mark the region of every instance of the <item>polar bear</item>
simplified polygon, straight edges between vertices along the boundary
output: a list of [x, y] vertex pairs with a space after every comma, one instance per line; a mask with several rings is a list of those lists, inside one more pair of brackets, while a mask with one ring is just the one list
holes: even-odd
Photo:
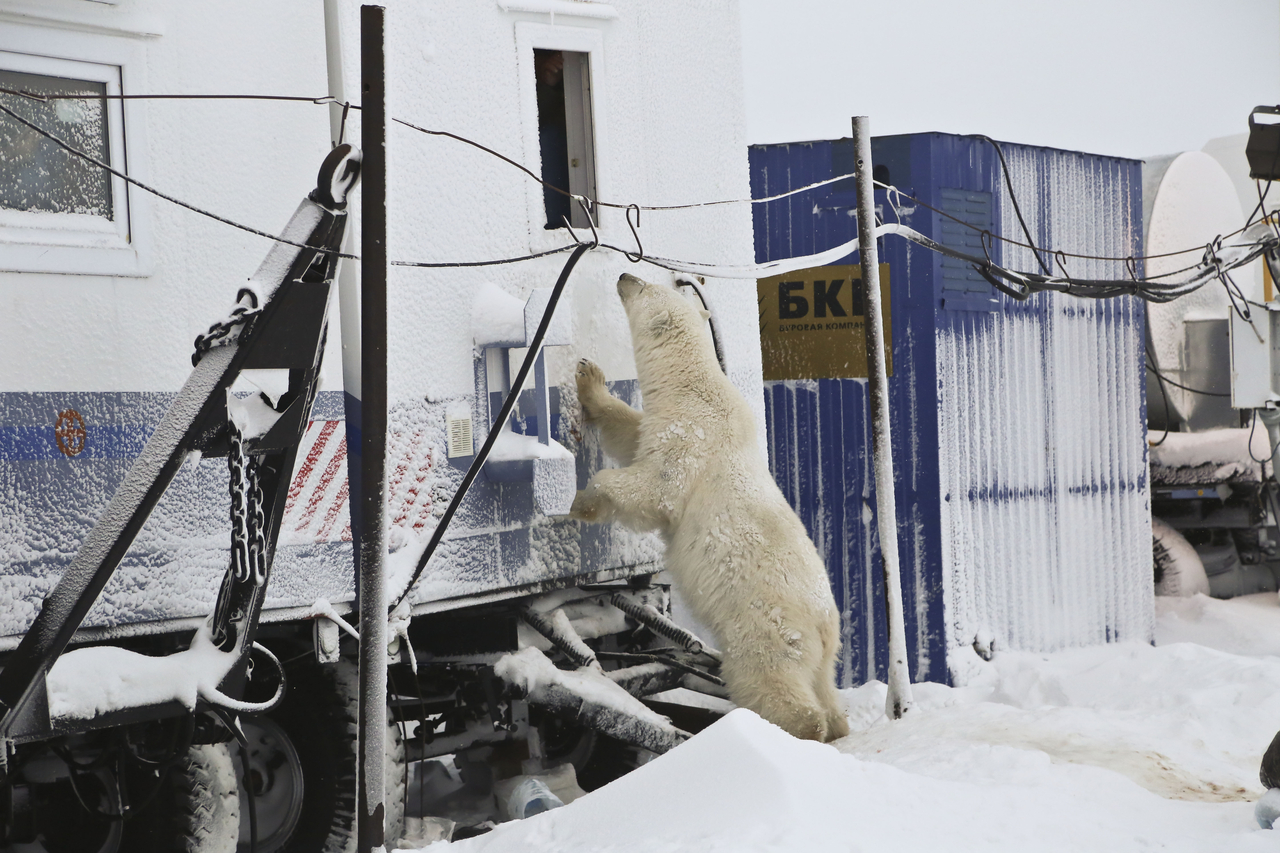
[[609, 394], [600, 368], [584, 358], [577, 368], [578, 394], [585, 420], [599, 428], [605, 453], [626, 467], [600, 470], [576, 497], [571, 512], [575, 518], [596, 523], [617, 522], [637, 530], [659, 532], [666, 544], [666, 565], [696, 618], [712, 632], [724, 655], [722, 671], [732, 699], [797, 737], [826, 742], [848, 734], [848, 725], [834, 687], [834, 662], [840, 643], [838, 616], [823, 563], [803, 526], [778, 489], [759, 450], [755, 422], [748, 403], [721, 371], [701, 312], [673, 289], [624, 274], [616, 285], [629, 321], [644, 412], [639, 412]]

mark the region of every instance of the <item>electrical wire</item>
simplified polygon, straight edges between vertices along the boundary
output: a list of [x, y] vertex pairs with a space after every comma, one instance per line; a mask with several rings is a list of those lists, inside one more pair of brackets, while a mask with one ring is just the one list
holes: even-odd
[[457, 268], [480, 267], [516, 263], [562, 253], [584, 244], [580, 242], [576, 242], [554, 249], [527, 255], [509, 258], [479, 261], [454, 262], [391, 261], [389, 265], [418, 268]]
[[[996, 148], [1014, 206], [1028, 242], [1024, 243], [981, 229], [882, 182], [873, 182], [900, 198], [906, 198], [983, 235], [1032, 250], [1046, 275], [1016, 272], [996, 265], [989, 258], [981, 259], [955, 252], [901, 225], [882, 226], [929, 248], [968, 261], [997, 288], [1015, 298], [1024, 300], [1032, 291], [1051, 290], [1095, 299], [1131, 293], [1152, 302], [1170, 301], [1205, 284], [1205, 261], [1180, 270], [1134, 281], [1082, 280], [1048, 275], [1046, 265], [1022, 217], [1000, 146], [988, 137], [982, 136]], [[284, 244], [358, 261], [357, 255], [295, 242], [227, 218], [160, 191], [83, 152], [0, 103], [0, 111], [74, 155], [155, 196], [232, 227]], [[801, 258], [741, 266], [700, 264], [635, 253], [606, 245], [608, 249], [621, 252], [634, 262], [644, 261], [677, 272], [733, 278], [776, 274], [822, 263], [854, 252], [852, 241], [834, 250]], [[622, 209], [671, 210], [734, 203], [761, 203], [778, 200], [851, 177], [842, 175], [767, 197], [721, 200], [680, 205], [650, 206], [601, 202], [565, 192], [585, 206], [591, 204]], [[584, 245], [579, 241], [556, 249], [509, 258], [458, 262], [397, 261], [391, 265], [427, 268], [465, 268], [517, 263], [564, 252]], [[318, 98], [286, 96], [209, 94], [205, 95], [147, 95], [111, 96], [120, 98], [237, 99], [294, 101], [355, 106], [328, 96]], [[396, 122], [423, 133], [444, 136], [472, 145], [514, 166], [544, 185], [550, 186], [528, 168], [486, 146], [451, 132], [430, 130], [396, 118]], [[1131, 262], [1196, 252], [1196, 248], [1154, 255], [1118, 257], [1095, 256], [1056, 250], [1055, 255], [1085, 259]], [[85, 99], [81, 96], [38, 95], [10, 89], [0, 91], [39, 101], [58, 99]], [[1156, 280], [1192, 270], [1199, 271], [1190, 281], [1162, 285]], [[1230, 287], [1222, 273], [1241, 263], [1224, 266], [1214, 258], [1215, 269], [1230, 293]], [[1280, 243], [1280, 226], [1275, 239], [1261, 251], [1250, 253], [1247, 262]], [[1224, 236], [1233, 237], [1247, 230], [1243, 228]]]
[[78, 149], [46, 130], [16, 113], [1, 103], [0, 111], [42, 136], [48, 139], [69, 153], [94, 165], [138, 188], [167, 201], [224, 224], [280, 243], [349, 259], [357, 259], [356, 256], [325, 248], [309, 246], [254, 228], [224, 217], [169, 195], [134, 178], [85, 152]]
[[1017, 219], [1028, 242], [1028, 245], [1045, 275], [1052, 275], [1049, 267], [1041, 257], [1040, 251], [1036, 246], [1020, 209], [1013, 186], [1009, 170], [1001, 146], [993, 139], [985, 135], [977, 134], [973, 138], [983, 139], [992, 145], [998, 156], [1002, 172]]
[[319, 97], [252, 94], [104, 94], [97, 93], [77, 95], [60, 95], [39, 93], [0, 87], [0, 94], [8, 94], [39, 102], [47, 102], [57, 100], [253, 100], [295, 102], [306, 102], [319, 105], [336, 104], [344, 103], [329, 95]]
[[1148, 360], [1147, 367], [1156, 377], [1162, 399], [1165, 425], [1163, 434], [1160, 440], [1151, 444], [1151, 446], [1160, 446], [1166, 441], [1170, 432], [1169, 425], [1171, 415], [1168, 395], [1164, 385], [1163, 377], [1155, 368], [1149, 341], [1144, 333], [1144, 346]]
[[[477, 453], [434, 530], [416, 565], [411, 577], [389, 609], [393, 612], [408, 595], [438, 547], [463, 499], [488, 458], [498, 437], [506, 427], [524, 384], [539, 355], [557, 305], [572, 271], [582, 256], [591, 246], [585, 242], [577, 245], [567, 261], [550, 293], [547, 306], [540, 322], [528, 345], [527, 352], [517, 374], [512, 380], [510, 389], [481, 448]], [[547, 424], [542, 427], [549, 430], [551, 425]]]
[[[1247, 444], [1247, 450], [1251, 460], [1263, 466], [1269, 460], [1259, 459], [1252, 454], [1252, 441], [1255, 431], [1258, 418], [1258, 410], [1255, 408], [1251, 410], [1251, 424]], [[1263, 468], [1263, 475], [1265, 480], [1265, 468]]]
[[[872, 182], [877, 186], [891, 192], [901, 199], [906, 199], [973, 231], [987, 234], [991, 237], [1007, 244], [1036, 251], [1037, 247], [983, 229], [902, 191], [895, 186], [877, 180]], [[1110, 256], [1089, 255], [1061, 250], [1055, 250], [1067, 257], [1086, 260], [1109, 261], [1132, 261], [1157, 259], [1195, 253], [1203, 251], [1203, 247], [1197, 246], [1182, 250], [1148, 255]], [[1243, 232], [1247, 226], [1222, 236], [1227, 239]], [[1150, 278], [1164, 277], [1186, 270], [1181, 270]]]
[[778, 200], [853, 177], [853, 173], [829, 178], [772, 196], [760, 198], [727, 199], [671, 205], [644, 205], [633, 203], [626, 204], [603, 201], [572, 193], [545, 180], [527, 167], [513, 159], [469, 138], [448, 131], [428, 129], [395, 117], [394, 122], [424, 134], [449, 138], [477, 148], [515, 167], [543, 186], [566, 197], [582, 200], [591, 206], [596, 206], [623, 210], [632, 209], [655, 211], [665, 211], [733, 204], [756, 204]]
[[[1164, 376], [1154, 365], [1153, 361], [1147, 364], [1147, 369], [1155, 375], [1162, 382], [1188, 392], [1208, 397], [1227, 398], [1232, 395], [1229, 393], [1213, 392], [1186, 386]], [[1150, 357], [1150, 352], [1148, 349], [1148, 357]]]

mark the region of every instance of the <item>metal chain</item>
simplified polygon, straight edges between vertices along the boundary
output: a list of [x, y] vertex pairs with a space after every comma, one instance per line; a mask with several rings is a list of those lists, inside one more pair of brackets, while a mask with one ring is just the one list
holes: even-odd
[[233, 420], [227, 423], [231, 535], [230, 564], [222, 584], [211, 623], [214, 643], [226, 652], [235, 641], [226, 627], [246, 614], [238, 612], [226, 613], [227, 607], [240, 607], [234, 594], [235, 588], [249, 581], [257, 588], [266, 584], [265, 520], [258, 460], [245, 452], [243, 435]]
[[252, 566], [250, 554], [250, 493], [252, 486], [249, 480], [249, 471], [243, 448], [243, 436], [234, 422], [228, 421], [229, 450], [228, 455], [231, 529], [231, 572], [235, 582], [242, 583], [248, 578]]
[[246, 462], [246, 473], [247, 520], [248, 548], [253, 574], [254, 587], [264, 586], [266, 582], [267, 561], [265, 535], [265, 519], [263, 507], [263, 497], [260, 478], [260, 462], [255, 456], [248, 456]]
[[226, 318], [211, 325], [206, 333], [197, 336], [194, 343], [194, 350], [191, 363], [196, 366], [204, 355], [211, 349], [217, 346], [223, 346], [236, 341], [260, 311], [257, 294], [249, 288], [241, 288], [237, 295], [237, 305]]

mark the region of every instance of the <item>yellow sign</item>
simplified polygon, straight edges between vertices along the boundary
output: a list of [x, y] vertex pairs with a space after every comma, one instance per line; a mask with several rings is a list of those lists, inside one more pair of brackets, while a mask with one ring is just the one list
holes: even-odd
[[[758, 280], [758, 296], [764, 380], [867, 377], [867, 369], [861, 268], [856, 264], [812, 268]], [[889, 264], [879, 264], [888, 374], [892, 375]]]

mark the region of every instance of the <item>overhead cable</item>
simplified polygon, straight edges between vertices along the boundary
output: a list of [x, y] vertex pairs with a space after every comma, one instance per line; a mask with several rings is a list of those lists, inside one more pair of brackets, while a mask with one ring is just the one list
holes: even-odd
[[78, 157], [143, 190], [164, 200], [190, 210], [206, 217], [247, 232], [284, 244], [350, 259], [357, 259], [357, 256], [293, 241], [243, 224], [219, 215], [167, 194], [136, 179], [100, 160], [74, 147], [0, 103], [0, 111], [54, 143], [74, 156]]
[[[950, 248], [900, 223], [887, 223], [877, 228], [877, 237], [895, 233], [934, 251], [968, 262], [996, 288], [1016, 299], [1026, 299], [1032, 292], [1053, 291], [1094, 299], [1131, 293], [1151, 302], [1166, 302], [1190, 292], [1219, 277], [1230, 292], [1229, 270], [1250, 262], [1280, 244], [1280, 229], [1270, 216], [1219, 239], [1208, 247], [1146, 256], [1111, 257], [1093, 256], [1056, 250], [1055, 256], [1127, 262], [1204, 251], [1201, 262], [1170, 273], [1140, 279], [1133, 275], [1127, 280], [1098, 280], [1013, 271], [993, 263], [990, 257], [980, 258]], [[856, 239], [820, 253], [750, 265], [722, 265], [691, 262], [633, 252], [605, 243], [603, 247], [672, 271], [724, 278], [760, 278], [831, 263], [856, 251]], [[130, 176], [70, 144], [0, 103], [0, 111], [70, 153], [153, 195], [218, 222], [279, 243], [358, 260], [358, 256], [296, 242], [221, 216], [168, 194]], [[771, 196], [663, 206], [621, 205], [595, 201], [565, 192], [581, 204], [591, 203], [622, 209], [668, 210], [724, 204], [770, 202], [849, 178], [841, 175]], [[555, 249], [515, 257], [474, 261], [392, 261], [395, 266], [427, 268], [462, 268], [517, 263], [569, 251], [585, 244], [578, 240]], [[876, 181], [896, 197], [907, 198], [988, 237], [1032, 249], [1043, 269], [1047, 267], [1033, 242], [1024, 244], [979, 228], [942, 211], [887, 184]], [[423, 133], [445, 136], [470, 144], [515, 166], [545, 185], [541, 178], [522, 165], [481, 144], [447, 131], [432, 131], [395, 118], [397, 122]], [[138, 95], [144, 97], [256, 99], [342, 103], [334, 99], [255, 95]], [[0, 92], [40, 100], [68, 98], [73, 96], [43, 96], [0, 88]], [[1187, 272], [1194, 273], [1189, 279], [1164, 283], [1158, 280]], [[1223, 240], [1245, 233], [1246, 239], [1227, 244]], [[1023, 221], [1023, 228], [1029, 241], [1031, 236]], [[601, 246], [597, 237], [589, 246]]]

